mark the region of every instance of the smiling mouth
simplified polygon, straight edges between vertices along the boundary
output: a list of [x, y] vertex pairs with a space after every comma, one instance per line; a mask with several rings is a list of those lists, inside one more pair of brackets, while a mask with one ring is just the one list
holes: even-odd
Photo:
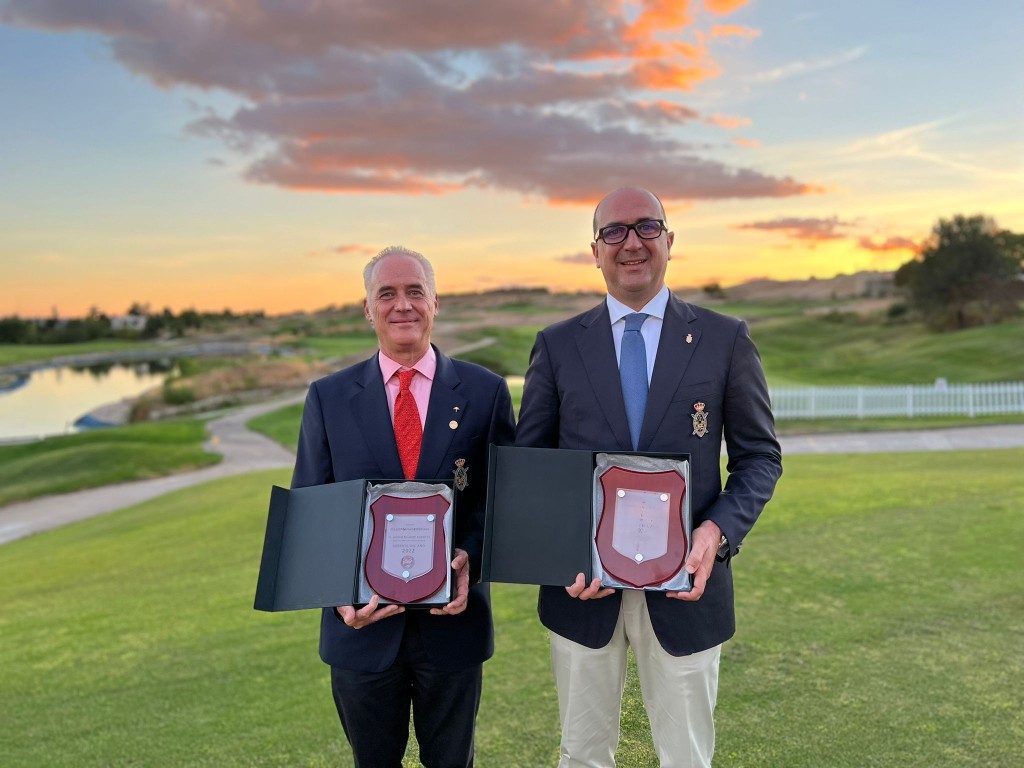
[[618, 265], [625, 266], [635, 266], [640, 265], [646, 263], [647, 259], [643, 258], [639, 258], [641, 259], [636, 259], [620, 261]]

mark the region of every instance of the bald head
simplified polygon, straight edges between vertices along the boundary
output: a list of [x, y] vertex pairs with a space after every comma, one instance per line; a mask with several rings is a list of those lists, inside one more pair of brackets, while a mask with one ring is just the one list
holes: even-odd
[[657, 196], [645, 189], [638, 187], [624, 187], [615, 190], [606, 195], [598, 204], [594, 211], [593, 224], [593, 230], [595, 234], [608, 223], [602, 217], [602, 212], [619, 201], [632, 199], [639, 200], [645, 198], [655, 204], [659, 213], [658, 218], [665, 220], [666, 216], [663, 204]]

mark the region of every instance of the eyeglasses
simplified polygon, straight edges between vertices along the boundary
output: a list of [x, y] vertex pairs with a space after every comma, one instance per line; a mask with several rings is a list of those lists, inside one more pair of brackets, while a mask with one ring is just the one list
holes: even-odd
[[630, 230], [634, 231], [640, 239], [650, 240], [659, 237], [662, 231], [667, 231], [664, 220], [648, 219], [630, 225], [620, 224], [610, 225], [600, 229], [596, 234], [595, 239], [601, 240], [607, 244], [612, 245], [619, 244], [626, 240]]

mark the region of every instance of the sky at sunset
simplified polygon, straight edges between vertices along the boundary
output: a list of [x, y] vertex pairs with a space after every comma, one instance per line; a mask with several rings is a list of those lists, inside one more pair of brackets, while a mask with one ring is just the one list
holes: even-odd
[[895, 267], [910, 257], [939, 217], [984, 212], [1004, 228], [1024, 232], [1024, 4], [1017, 0], [905, 2], [816, 0], [559, 0], [262, 0], [0, 0], [0, 316], [81, 315], [93, 307], [118, 315], [136, 301], [161, 309], [305, 311], [361, 299], [364, 261], [384, 246], [402, 243], [434, 261], [440, 294], [513, 286], [546, 286], [554, 290], [601, 289], [589, 250], [593, 204], [615, 186], [639, 184], [662, 196], [676, 237], [667, 282], [675, 287], [734, 283], [757, 277], [788, 279]]

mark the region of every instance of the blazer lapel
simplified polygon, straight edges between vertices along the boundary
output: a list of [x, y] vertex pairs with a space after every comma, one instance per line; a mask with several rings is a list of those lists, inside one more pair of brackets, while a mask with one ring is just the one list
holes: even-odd
[[444, 355], [435, 346], [436, 368], [429, 401], [417, 474], [418, 478], [450, 478], [456, 467], [443, 467], [442, 463], [451, 443], [467, 412], [467, 399], [457, 391], [461, 381], [450, 358]]
[[687, 304], [670, 295], [659, 343], [639, 443], [640, 450], [644, 450], [649, 444], [660, 424], [683, 377], [685, 371], [700, 340], [701, 332], [698, 328], [690, 326], [697, 318]]
[[581, 328], [577, 336], [577, 344], [583, 366], [601, 410], [607, 419], [616, 442], [621, 450], [630, 450], [632, 445], [621, 387], [607, 304], [603, 302], [580, 319]]
[[362, 433], [363, 443], [375, 459], [381, 471], [381, 479], [400, 479], [404, 477], [399, 456], [382, 376], [376, 355], [364, 364], [365, 368], [358, 383], [360, 388], [352, 398], [351, 403], [354, 418]]

